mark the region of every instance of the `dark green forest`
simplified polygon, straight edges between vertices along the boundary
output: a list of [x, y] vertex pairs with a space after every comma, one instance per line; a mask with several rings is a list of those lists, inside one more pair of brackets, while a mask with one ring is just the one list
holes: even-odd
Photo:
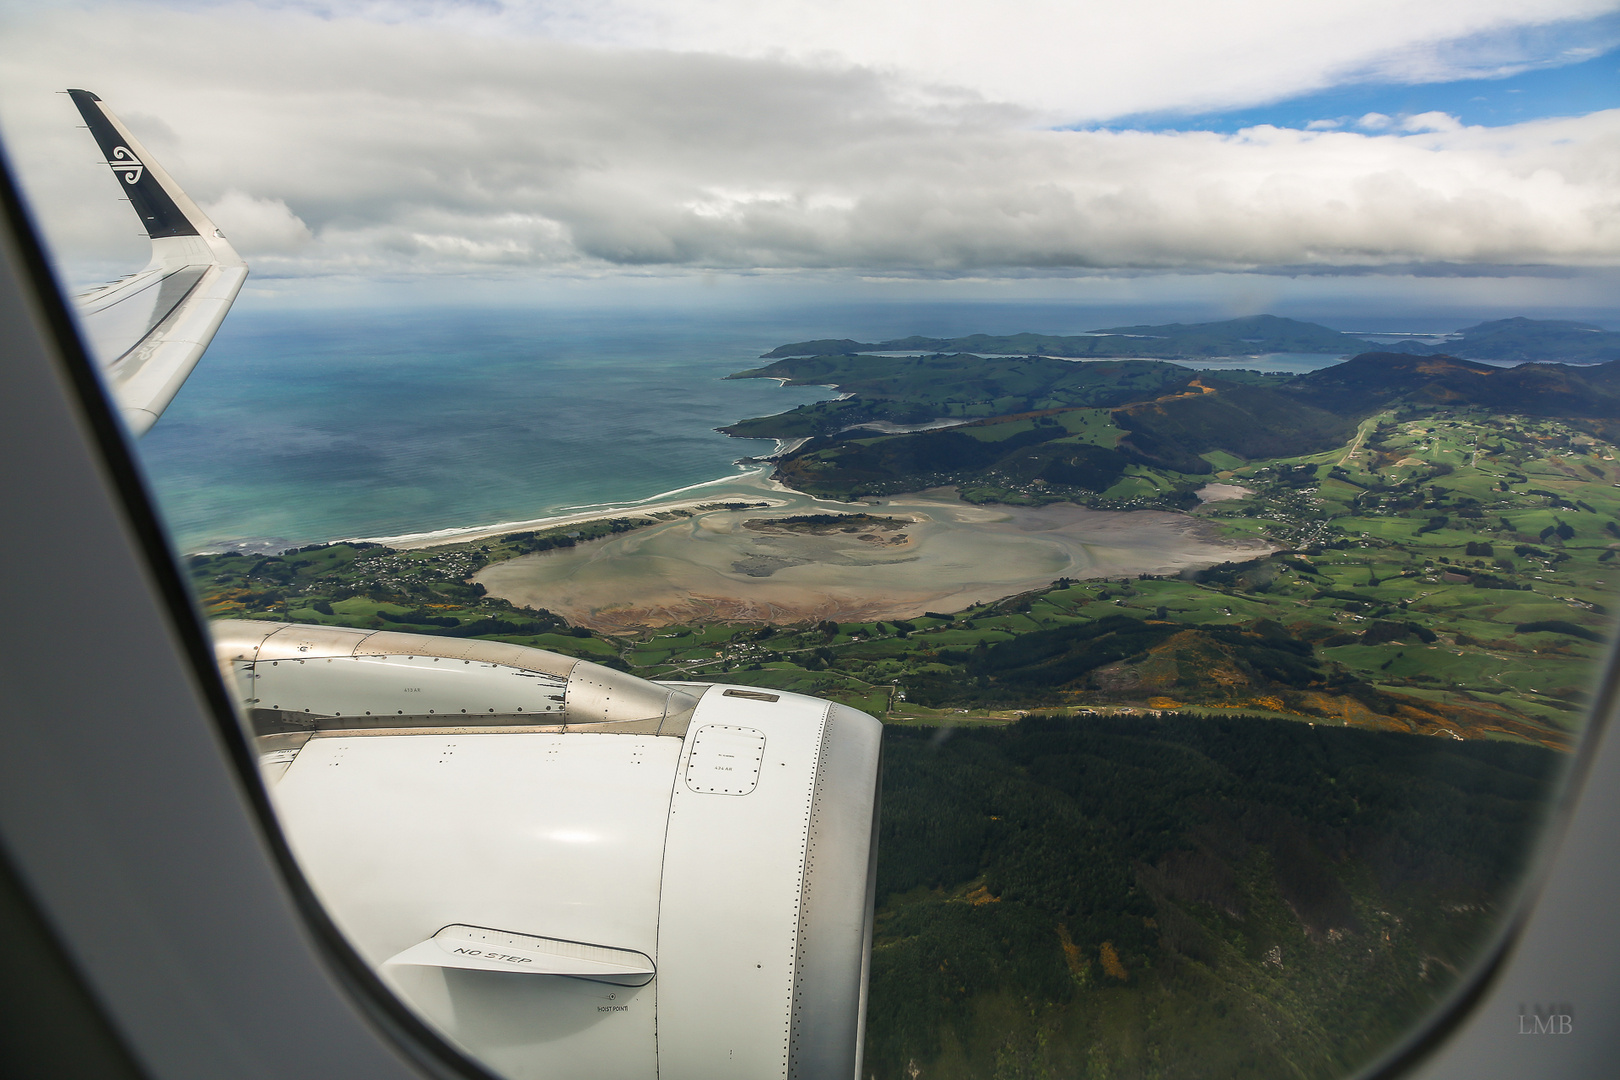
[[1004, 728], [896, 728], [886, 731], [878, 912], [865, 1072], [881, 1080], [921, 1077], [1324, 1077], [1340, 1075], [1384, 1049], [1442, 996], [1486, 939], [1513, 890], [1523, 855], [1566, 756], [1537, 747], [1486, 741], [1459, 742], [1248, 717], [1029, 717]]

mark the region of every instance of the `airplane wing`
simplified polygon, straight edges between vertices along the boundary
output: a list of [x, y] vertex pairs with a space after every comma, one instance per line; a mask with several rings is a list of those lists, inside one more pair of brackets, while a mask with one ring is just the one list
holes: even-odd
[[245, 280], [249, 269], [221, 232], [96, 95], [81, 89], [68, 90], [152, 242], [152, 258], [144, 269], [76, 297], [76, 307], [89, 344], [132, 435], [141, 436], [156, 422], [207, 348]]

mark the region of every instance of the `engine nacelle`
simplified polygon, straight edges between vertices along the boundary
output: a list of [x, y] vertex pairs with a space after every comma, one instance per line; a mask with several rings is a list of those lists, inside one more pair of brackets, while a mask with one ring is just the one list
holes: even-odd
[[848, 707], [782, 691], [693, 683], [658, 683], [558, 654], [493, 642], [289, 624], [223, 620], [214, 624], [219, 661], [239, 691], [285, 833], [310, 883], [351, 942], [408, 1004], [472, 1055], [510, 1077], [735, 1080], [858, 1077], [872, 927], [881, 724]]

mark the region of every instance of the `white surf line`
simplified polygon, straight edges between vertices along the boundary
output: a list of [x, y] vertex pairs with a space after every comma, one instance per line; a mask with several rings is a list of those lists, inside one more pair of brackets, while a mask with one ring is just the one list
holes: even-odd
[[[717, 486], [741, 484], [799, 496], [804, 494], [773, 481], [766, 475], [773, 468], [767, 465], [656, 494], [643, 499], [624, 503], [585, 504], [559, 507], [560, 513], [521, 521], [455, 527], [383, 537], [344, 538], [402, 548], [415, 548], [483, 538], [509, 532], [552, 527], [583, 522], [620, 514], [684, 508], [706, 500], [669, 501], [683, 494]], [[790, 452], [807, 441], [774, 439], [776, 446], [773, 457]], [[762, 498], [774, 506], [787, 502], [763, 493]], [[793, 379], [765, 376], [785, 388]], [[836, 384], [814, 384], [837, 393]], [[853, 397], [853, 393], [843, 393], [837, 400]]]
[[982, 418], [939, 418], [920, 425], [898, 425], [884, 420], [875, 420], [849, 426], [839, 430], [839, 434], [860, 430], [871, 430], [880, 435], [897, 435], [947, 429], [971, 424]]
[[773, 497], [774, 489], [797, 495], [803, 494], [776, 485], [763, 475], [769, 469], [759, 468], [671, 490], [633, 502], [621, 503], [586, 504], [561, 507], [559, 513], [538, 518], [501, 523], [451, 527], [443, 529], [384, 537], [346, 538], [400, 548], [420, 548], [484, 538], [511, 532], [555, 527], [628, 514], [645, 513], [696, 506], [714, 500], [691, 495], [704, 489], [734, 485], [755, 489], [754, 497], [774, 506], [784, 505], [788, 500]]

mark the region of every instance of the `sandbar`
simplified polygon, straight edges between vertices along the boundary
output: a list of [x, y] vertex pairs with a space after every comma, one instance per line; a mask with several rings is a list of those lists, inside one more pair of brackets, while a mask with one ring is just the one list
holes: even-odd
[[455, 527], [400, 535], [360, 537], [354, 539], [382, 544], [397, 549], [418, 549], [479, 540], [523, 530], [547, 529], [606, 518], [623, 517], [633, 518], [673, 510], [693, 510], [704, 505], [722, 501], [743, 501], [764, 502], [774, 506], [797, 505], [805, 497], [768, 477], [772, 467], [764, 466], [635, 501], [612, 504], [607, 503], [568, 508], [545, 516], [498, 523]]
[[[595, 631], [624, 632], [689, 622], [765, 622], [783, 624], [812, 620], [859, 621], [915, 617], [926, 611], [950, 612], [1046, 585], [1061, 577], [1081, 579], [1166, 574], [1262, 555], [1274, 549], [1265, 543], [1223, 541], [1208, 524], [1186, 514], [1156, 511], [1099, 511], [1063, 503], [1034, 508], [963, 503], [948, 488], [852, 504], [822, 501], [795, 492], [771, 509], [705, 511], [597, 542], [494, 563], [474, 576], [491, 594], [522, 606], [546, 608]], [[762, 524], [795, 514], [858, 513], [900, 520], [901, 526], [812, 531]]]

